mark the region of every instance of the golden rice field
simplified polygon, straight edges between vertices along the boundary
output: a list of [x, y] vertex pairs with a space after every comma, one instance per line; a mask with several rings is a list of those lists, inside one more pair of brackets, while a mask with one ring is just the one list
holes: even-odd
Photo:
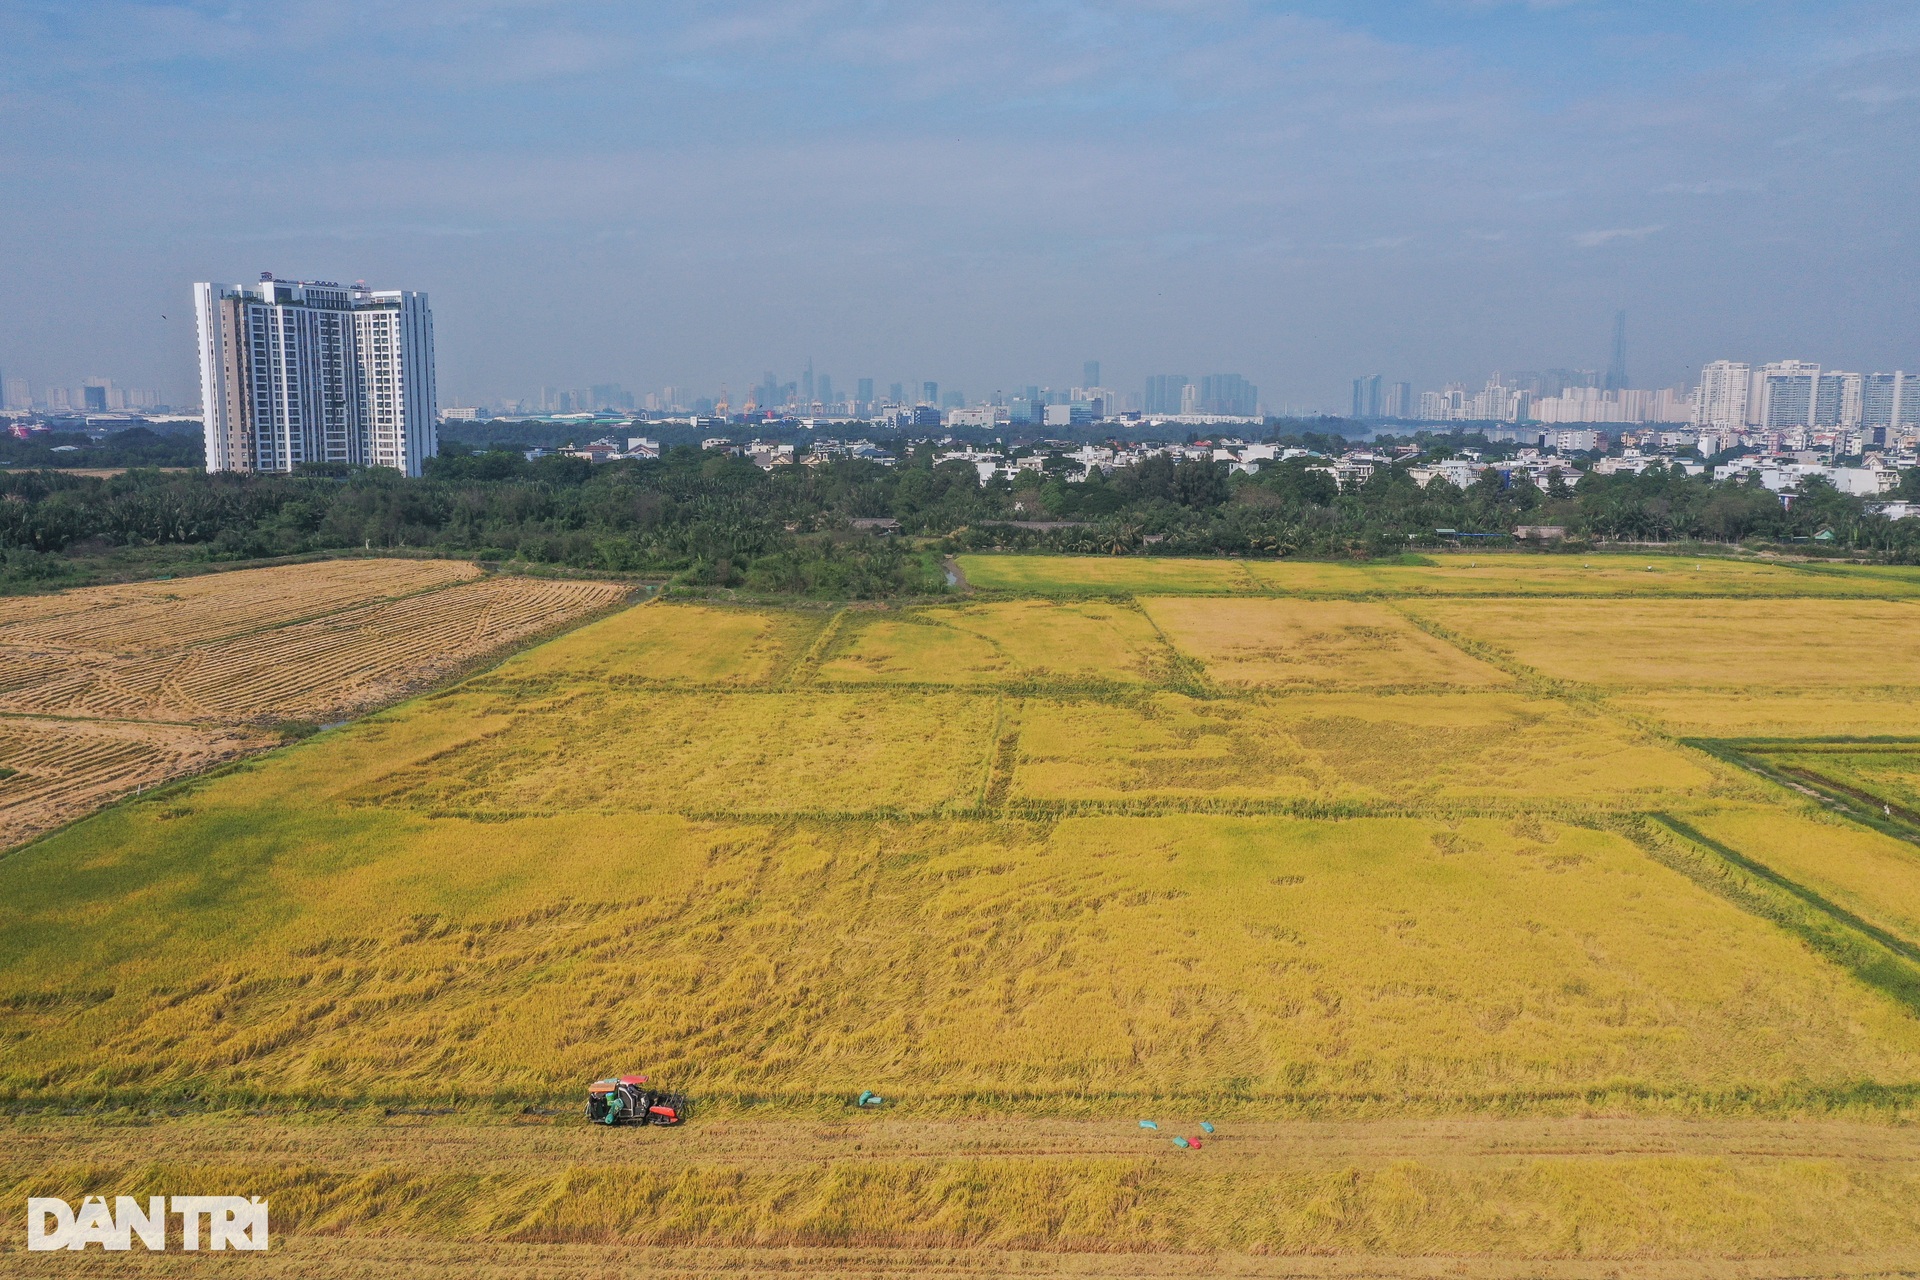
[[1256, 686], [1331, 685], [1374, 687], [1425, 685], [1471, 688], [1511, 683], [1510, 676], [1423, 632], [1387, 605], [1366, 602], [1170, 597], [1149, 601], [1147, 613], [1174, 645], [1203, 664], [1209, 677], [1219, 684]]
[[272, 741], [258, 727], [278, 720], [325, 722], [385, 702], [512, 645], [616, 602], [625, 589], [603, 583], [481, 576], [476, 566], [463, 562], [367, 559], [321, 562], [0, 600], [0, 767], [13, 772], [0, 775], [0, 849], [18, 843], [117, 797], [209, 766]]
[[[1910, 724], [1919, 683], [1906, 575], [1710, 560], [1687, 590], [1637, 580], [1694, 571], [1609, 558], [1576, 590], [1577, 558], [1509, 556], [1480, 566], [1238, 564], [1093, 558], [963, 557], [975, 594], [933, 604], [835, 609], [666, 600], [609, 614], [447, 687], [209, 776], [110, 807], [0, 861], [0, 1190], [140, 1193], [216, 1183], [275, 1197], [276, 1244], [264, 1274], [1765, 1276], [1913, 1274], [1920, 1253], [1920, 753]], [[596, 1131], [574, 1117], [584, 1081], [638, 1068], [697, 1097], [683, 1130]], [[489, 585], [486, 579], [345, 606], [381, 610]], [[0, 1246], [0, 1271], [52, 1275], [53, 1265]], [[1170, 1145], [1206, 1118], [1217, 1128], [1198, 1151]], [[877, 1113], [850, 1106], [864, 1088], [891, 1100]]]
[[1399, 560], [1342, 562], [978, 554], [955, 557], [970, 585], [979, 590], [1049, 595], [1116, 593], [1496, 596], [1905, 597], [1920, 595], [1920, 569], [1896, 566], [1805, 565], [1763, 560], [1610, 553], [1585, 557], [1516, 552], [1487, 552], [1404, 557]]

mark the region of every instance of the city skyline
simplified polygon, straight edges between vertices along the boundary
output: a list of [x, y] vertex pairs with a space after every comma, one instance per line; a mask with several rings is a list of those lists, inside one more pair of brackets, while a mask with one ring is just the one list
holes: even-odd
[[[1110, 387], [1170, 371], [1239, 370], [1274, 404], [1340, 408], [1363, 370], [1431, 387], [1472, 368], [1610, 367], [1609, 324], [1629, 311], [1635, 382], [1670, 386], [1732, 350], [1890, 368], [1910, 338], [1916, 176], [1878, 158], [1911, 153], [1920, 130], [1920, 14], [1884, 0], [1674, 6], [1394, 0], [1376, 5], [979, 6], [963, 20], [936, 5], [724, 4], [693, 11], [580, 3], [352, 10], [300, 0], [255, 10], [112, 0], [80, 7], [17, 6], [0, 15], [12, 172], [0, 245], [0, 371], [67, 387], [99, 374], [183, 400], [194, 383], [187, 288], [193, 280], [372, 273], [432, 292], [441, 314], [442, 381], [470, 400], [551, 385], [716, 385], [774, 369], [906, 371], [977, 393], [1035, 378], [1062, 387], [1094, 350]], [[371, 75], [390, 89], [362, 99], [339, 90]]]

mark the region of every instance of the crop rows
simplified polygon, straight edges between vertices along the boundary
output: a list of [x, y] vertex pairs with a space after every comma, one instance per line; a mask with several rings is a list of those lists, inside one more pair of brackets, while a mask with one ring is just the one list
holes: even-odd
[[0, 682], [0, 708], [20, 713], [196, 720], [328, 715], [379, 701], [560, 622], [615, 602], [625, 588], [602, 583], [495, 577], [394, 600], [364, 603], [321, 617], [190, 647], [129, 656], [25, 651], [12, 654]]
[[201, 770], [261, 743], [258, 737], [242, 731], [174, 726], [0, 718], [0, 845], [12, 845], [56, 826], [119, 795]]
[[182, 579], [85, 589], [46, 596], [10, 598], [0, 602], [0, 646], [132, 654], [176, 649], [256, 629], [280, 626], [300, 619], [469, 580], [479, 575], [477, 568], [465, 562], [369, 559], [332, 561]]
[[[134, 788], [193, 772], [257, 743], [246, 734], [190, 726], [339, 717], [394, 697], [529, 637], [616, 602], [627, 590], [618, 584], [511, 577], [476, 578], [473, 565], [449, 562], [366, 560], [318, 563], [0, 602], [0, 711], [16, 718], [0, 721], [0, 784], [0, 848], [8, 847]], [[78, 717], [95, 722], [85, 727], [34, 717]]]

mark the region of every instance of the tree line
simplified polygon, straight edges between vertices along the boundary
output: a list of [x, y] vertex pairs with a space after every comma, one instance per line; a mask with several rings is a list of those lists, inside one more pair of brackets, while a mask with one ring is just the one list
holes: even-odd
[[[1613, 541], [1775, 544], [1903, 562], [1920, 561], [1920, 519], [1888, 520], [1822, 482], [1806, 481], [1790, 506], [1755, 482], [1711, 480], [1657, 467], [1639, 474], [1556, 476], [1545, 490], [1489, 472], [1463, 490], [1438, 479], [1422, 489], [1401, 465], [1379, 468], [1365, 483], [1342, 490], [1307, 457], [1266, 465], [1254, 474], [1234, 473], [1223, 463], [1162, 457], [1070, 482], [1065, 458], [1035, 454], [1031, 469], [983, 485], [970, 462], [938, 462], [931, 447], [897, 442], [897, 465], [854, 459], [765, 470], [740, 457], [681, 445], [654, 459], [598, 464], [554, 455], [529, 461], [516, 448], [446, 445], [417, 480], [380, 468], [309, 467], [290, 475], [216, 475], [137, 468], [109, 478], [14, 467], [0, 472], [0, 583], [21, 587], [83, 581], [119, 566], [240, 560], [347, 549], [425, 549], [486, 560], [668, 577], [685, 584], [842, 598], [866, 598], [941, 590], [940, 554], [961, 549], [1021, 549], [1075, 552], [1332, 556], [1383, 555], [1436, 547], [1479, 533], [1500, 542], [1519, 524], [1564, 526], [1574, 548]], [[1901, 495], [1920, 500], [1920, 469], [1904, 474]], [[897, 521], [898, 537], [855, 522]]]

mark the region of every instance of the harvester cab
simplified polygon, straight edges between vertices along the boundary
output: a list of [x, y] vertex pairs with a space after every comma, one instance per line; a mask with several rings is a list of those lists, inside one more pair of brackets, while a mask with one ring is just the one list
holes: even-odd
[[676, 1125], [685, 1121], [688, 1108], [685, 1096], [650, 1088], [646, 1076], [625, 1075], [593, 1082], [588, 1088], [587, 1117], [591, 1122], [608, 1126], [645, 1124], [660, 1125]]

